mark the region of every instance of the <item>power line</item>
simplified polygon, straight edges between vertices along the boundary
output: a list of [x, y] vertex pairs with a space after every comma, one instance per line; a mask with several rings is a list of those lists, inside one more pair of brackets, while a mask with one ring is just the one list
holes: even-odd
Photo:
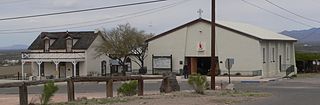
[[0, 2], [0, 5], [5, 4], [19, 3], [21, 2], [32, 1], [30, 0], [7, 0], [9, 1], [4, 1]]
[[[274, 6], [289, 13], [301, 18], [307, 20], [317, 23], [320, 23], [320, 21], [306, 17], [291, 11], [281, 6], [276, 4], [277, 3], [272, 2], [269, 0], [265, 0], [265, 1]], [[303, 36], [303, 37], [299, 39], [302, 40], [303, 40], [309, 37], [315, 33], [320, 29], [318, 28], [316, 28], [308, 34]]]
[[[192, 1], [190, 0], [184, 0], [170, 4], [159, 7], [146, 10], [132, 13], [124, 15], [117, 16], [112, 18], [98, 19], [100, 20], [89, 21], [77, 23], [74, 23], [66, 25], [59, 25], [53, 26], [41, 27], [35, 28], [37, 27], [31, 28], [21, 28], [21, 30], [25, 30], [36, 29], [48, 28], [64, 26], [75, 25], [79, 24], [95, 22], [104, 20], [103, 22], [99, 22], [99, 23], [85, 25], [69, 27], [67, 28], [62, 28], [48, 29], [51, 30], [55, 30], [70, 29], [84, 27], [94, 26], [103, 24], [110, 23], [122, 20], [124, 19], [133, 18], [149, 14], [155, 13], [159, 11], [160, 11], [174, 7], [178, 5], [180, 5], [189, 1]], [[13, 32], [1, 32], [0, 34], [20, 33], [25, 33], [40, 32], [38, 31], [25, 31], [9, 30], [5, 30], [8, 31], [15, 31]], [[110, 20], [111, 21], [104, 21], [106, 20]], [[113, 19], [115, 19], [116, 20], [111, 20]]]
[[22, 16], [12, 17], [4, 18], [0, 18], [0, 21], [8, 20], [12, 20], [21, 19], [27, 18], [42, 17], [47, 16], [58, 15], [65, 14], [76, 13], [83, 12], [92, 11], [105, 9], [116, 8], [130, 6], [137, 5], [146, 4], [158, 2], [166, 1], [168, 0], [155, 0], [151, 1], [142, 2], [132, 3], [126, 4], [111, 6], [101, 7], [97, 8], [83, 9], [70, 11], [58, 12], [44, 14], [32, 15]]
[[320, 23], [320, 21], [306, 17], [291, 11], [283, 7], [272, 2], [268, 0], [264, 0], [270, 4], [274, 5], [272, 6], [276, 6], [276, 7], [285, 11], [296, 16], [304, 19], [307, 20], [317, 23]]
[[271, 14], [278, 16], [284, 19], [289, 20], [296, 23], [309, 27], [314, 28], [314, 26], [301, 22], [291, 18], [286, 17], [277, 13], [276, 13], [264, 8], [252, 3], [245, 0], [240, 0], [247, 4], [251, 5], [252, 6], [260, 9]]
[[152, 11], [158, 9], [165, 8], [172, 5], [175, 5], [184, 1], [186, 1], [188, 0], [183, 0], [183, 1], [174, 3], [167, 5], [165, 5], [163, 6], [150, 9], [136, 12], [122, 15], [110, 18], [106, 18], [95, 20], [80, 22], [76, 23], [72, 23], [60, 25], [47, 26], [39, 27], [24, 28], [10, 29], [0, 29], [1, 32], [6, 31], [15, 31], [30, 30], [40, 29], [47, 28], [61, 27], [66, 26], [71, 26], [81, 24], [91, 23], [95, 22], [99, 22], [107, 20], [110, 20], [116, 18], [120, 18], [132, 15], [135, 15], [150, 11]]

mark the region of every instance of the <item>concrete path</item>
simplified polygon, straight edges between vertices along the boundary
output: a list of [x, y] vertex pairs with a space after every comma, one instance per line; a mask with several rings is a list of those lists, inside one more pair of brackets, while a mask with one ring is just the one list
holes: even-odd
[[240, 90], [245, 90], [256, 91], [267, 92], [272, 93], [272, 96], [263, 99], [250, 102], [245, 102], [238, 105], [319, 105], [320, 101], [319, 99], [320, 95], [320, 78], [306, 78], [304, 79], [299, 79], [281, 80], [279, 81], [266, 83], [258, 85], [259, 84], [236, 84], [236, 88]]

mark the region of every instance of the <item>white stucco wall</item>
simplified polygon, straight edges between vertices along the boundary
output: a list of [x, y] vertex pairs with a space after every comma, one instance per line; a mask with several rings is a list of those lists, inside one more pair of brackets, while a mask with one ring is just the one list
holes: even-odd
[[[278, 59], [281, 54], [283, 58], [282, 64], [295, 64], [294, 57], [294, 50], [292, 41], [266, 41], [250, 36], [245, 35], [216, 26], [216, 54], [219, 60], [219, 66], [223, 74], [228, 71], [225, 67], [225, 60], [228, 58], [235, 58], [235, 63], [231, 70], [233, 74], [238, 73], [248, 75], [252, 75], [253, 71], [263, 70], [262, 75], [266, 77], [278, 76], [282, 76], [285, 74], [279, 71], [279, 66]], [[210, 24], [200, 22], [180, 29], [158, 38], [149, 42], [148, 53], [149, 56], [145, 59], [145, 64], [147, 67], [149, 75], [152, 71], [152, 55], [157, 56], [170, 56], [172, 53], [173, 72], [179, 72], [179, 69], [182, 69], [183, 65], [178, 63], [181, 61], [185, 62], [185, 57], [211, 57], [211, 28]], [[263, 63], [262, 50], [264, 47], [266, 51], [266, 63]], [[204, 51], [199, 52], [197, 47], [201, 41], [204, 48]], [[274, 49], [274, 59], [271, 55], [273, 54], [272, 49]], [[287, 49], [289, 51], [289, 55], [285, 54]]]
[[97, 74], [101, 75], [101, 63], [104, 59], [106, 62], [107, 68], [106, 66], [107, 71], [105, 72], [110, 73], [109, 57], [108, 59], [108, 57], [104, 55], [98, 56], [96, 50], [97, 46], [99, 46], [102, 42], [103, 41], [102, 36], [98, 35], [91, 45], [90, 46], [86, 52], [86, 56], [85, 61], [86, 61], [84, 67], [86, 68], [86, 72], [83, 72], [87, 74], [83, 74], [81, 75], [86, 75], [91, 72], [97, 73]]
[[[265, 60], [266, 60], [263, 64], [262, 62], [263, 68], [263, 75], [266, 77], [272, 77], [281, 76], [285, 76], [286, 74], [285, 70], [282, 70], [280, 71], [281, 66], [288, 65], [292, 65], [296, 66], [295, 63], [295, 57], [294, 50], [294, 46], [292, 41], [261, 41], [261, 58], [263, 58], [263, 48], [265, 48], [265, 54], [266, 52]], [[274, 47], [274, 51], [272, 50]], [[280, 61], [280, 57], [281, 55], [281, 59]], [[274, 56], [273, 54], [274, 52]], [[281, 60], [281, 64], [280, 62]], [[283, 67], [282, 69], [284, 69]]]
[[246, 36], [218, 27], [216, 27], [216, 39], [217, 49], [216, 47], [218, 57], [219, 59], [219, 66], [223, 75], [225, 72], [226, 74], [227, 70], [225, 66], [225, 60], [228, 58], [233, 58], [234, 60], [234, 64], [231, 69], [231, 74], [239, 73], [244, 74], [250, 75], [253, 71], [262, 70], [260, 56], [260, 46], [259, 42], [260, 41], [255, 38]]
[[145, 64], [147, 67], [147, 73], [150, 74], [152, 73], [152, 55], [157, 56], [169, 56], [172, 54], [173, 59], [172, 60], [173, 68], [173, 72], [178, 72], [180, 68], [181, 70], [183, 66], [184, 65], [180, 65], [179, 62], [180, 61], [184, 61], [185, 50], [185, 46], [186, 34], [187, 27], [182, 29], [181, 29], [159, 38], [150, 42], [149, 41], [148, 51], [148, 55], [146, 59], [145, 60]]

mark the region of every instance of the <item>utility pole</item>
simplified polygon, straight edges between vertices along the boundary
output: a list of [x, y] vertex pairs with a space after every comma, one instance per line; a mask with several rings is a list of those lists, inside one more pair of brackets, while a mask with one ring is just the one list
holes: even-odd
[[215, 90], [215, 73], [216, 75], [215, 71], [216, 72], [215, 68], [216, 70], [216, 64], [215, 49], [215, 41], [216, 43], [215, 38], [215, 0], [212, 0], [211, 9], [212, 10], [211, 17], [211, 89], [214, 90]]

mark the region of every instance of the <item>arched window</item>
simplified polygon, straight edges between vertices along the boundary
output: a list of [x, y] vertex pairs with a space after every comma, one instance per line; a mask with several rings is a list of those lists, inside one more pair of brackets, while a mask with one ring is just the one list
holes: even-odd
[[133, 71], [132, 70], [132, 68], [131, 59], [129, 58], [127, 58], [125, 62], [126, 67], [126, 71], [129, 72]]
[[106, 61], [102, 61], [101, 64], [101, 74], [102, 76], [106, 76]]

